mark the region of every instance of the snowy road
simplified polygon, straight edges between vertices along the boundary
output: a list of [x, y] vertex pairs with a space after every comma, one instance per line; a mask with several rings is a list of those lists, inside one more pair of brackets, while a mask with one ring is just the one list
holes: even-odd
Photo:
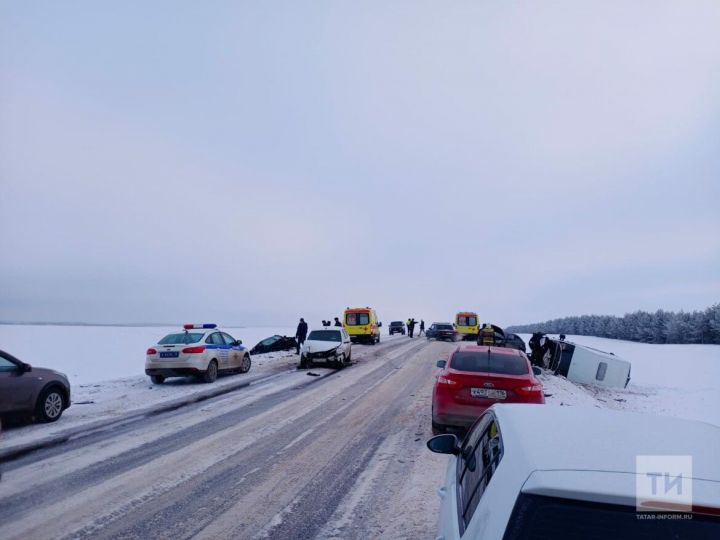
[[424, 444], [431, 435], [429, 413], [435, 360], [447, 354], [452, 344], [395, 338], [374, 347], [356, 347], [357, 364], [338, 373], [314, 368], [321, 377], [309, 376], [305, 371], [287, 372], [269, 381], [178, 409], [110, 429], [30, 454], [6, 465], [0, 488], [0, 538], [53, 538], [363, 538], [433, 538], [439, 502], [434, 490], [441, 481], [447, 458], [429, 453]]

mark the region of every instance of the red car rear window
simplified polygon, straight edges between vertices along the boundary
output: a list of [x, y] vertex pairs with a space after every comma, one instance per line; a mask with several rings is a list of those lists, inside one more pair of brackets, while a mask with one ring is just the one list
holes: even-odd
[[493, 373], [497, 374], [520, 375], [529, 374], [527, 362], [524, 358], [519, 356], [481, 352], [461, 351], [454, 354], [451, 360], [450, 367], [459, 371]]

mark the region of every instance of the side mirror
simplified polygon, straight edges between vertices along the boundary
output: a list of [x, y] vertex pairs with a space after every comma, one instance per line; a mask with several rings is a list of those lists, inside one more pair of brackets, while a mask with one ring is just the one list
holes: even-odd
[[238, 345], [242, 345], [243, 341], [242, 343], [242, 340], [238, 339], [239, 340], [236, 340], [235, 344]]
[[30, 372], [32, 371], [32, 367], [30, 364], [24, 363], [21, 367], [20, 372], [23, 373]]
[[455, 455], [459, 454], [459, 440], [455, 434], [443, 434], [432, 437], [427, 443], [427, 446], [429, 450], [435, 453], [446, 454], [451, 454]]
[[443, 368], [446, 366], [447, 362], [446, 360], [439, 360], [436, 362], [436, 366], [439, 368]]
[[378, 327], [382, 327], [382, 322], [378, 322]]
[[539, 367], [535, 366], [533, 366], [532, 369], [534, 375], [541, 375], [542, 373], [541, 369]]

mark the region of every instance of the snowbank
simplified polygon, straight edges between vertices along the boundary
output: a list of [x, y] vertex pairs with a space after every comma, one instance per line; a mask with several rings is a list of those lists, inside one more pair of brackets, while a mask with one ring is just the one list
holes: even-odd
[[[568, 405], [586, 405], [679, 417], [698, 420], [720, 425], [720, 394], [716, 384], [720, 377], [720, 345], [656, 345], [584, 336], [567, 336], [566, 340], [616, 354], [632, 363], [631, 381], [626, 389], [608, 389], [591, 386], [576, 385], [561, 378], [549, 376], [543, 378], [547, 393], [553, 394], [547, 402]], [[529, 340], [530, 335], [522, 335], [523, 339]]]

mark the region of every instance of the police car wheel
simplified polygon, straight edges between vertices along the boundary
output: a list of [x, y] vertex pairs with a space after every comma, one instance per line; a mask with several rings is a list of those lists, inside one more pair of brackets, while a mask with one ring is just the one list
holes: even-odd
[[240, 373], [246, 373], [250, 370], [251, 366], [251, 358], [247, 355], [243, 357], [240, 368]]
[[203, 373], [202, 380], [207, 383], [211, 383], [215, 381], [217, 377], [218, 373], [218, 365], [216, 360], [211, 360], [206, 371]]

